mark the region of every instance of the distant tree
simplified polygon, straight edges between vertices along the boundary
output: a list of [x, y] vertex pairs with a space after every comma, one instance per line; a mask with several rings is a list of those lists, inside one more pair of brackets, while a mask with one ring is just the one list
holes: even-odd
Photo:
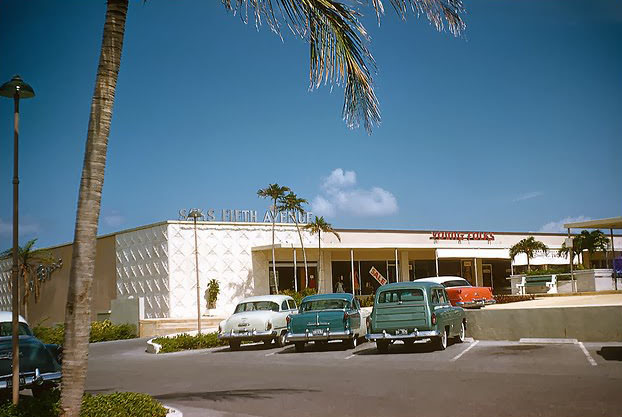
[[323, 216], [319, 218], [316, 216], [314, 221], [304, 226], [304, 229], [308, 231], [312, 234], [318, 234], [318, 272], [317, 270], [318, 278], [318, 293], [320, 293], [321, 285], [321, 276], [320, 269], [322, 264], [321, 257], [321, 233], [331, 233], [335, 235], [340, 242], [340, 235], [333, 229], [331, 224], [326, 222]]
[[285, 186], [281, 186], [275, 183], [276, 184], [271, 184], [267, 187], [257, 191], [257, 195], [262, 198], [270, 198], [272, 202], [271, 210], [272, 214], [272, 263], [273, 277], [276, 289], [276, 293], [278, 293], [278, 282], [276, 273], [275, 250], [275, 225], [278, 212], [278, 201], [282, 199], [290, 189]]
[[[62, 267], [62, 260], [54, 258], [51, 252], [45, 249], [33, 249], [37, 239], [31, 239], [23, 246], [18, 249], [18, 274], [21, 279], [23, 287], [23, 291], [21, 299], [22, 309], [22, 313], [26, 319], [28, 318], [27, 302], [30, 296], [34, 294], [34, 301], [38, 304], [40, 297], [40, 291], [41, 283], [46, 279], [56, 270]], [[2, 259], [11, 257], [12, 253], [12, 248], [0, 253]]]
[[517, 255], [521, 253], [525, 253], [527, 257], [527, 268], [530, 272], [530, 260], [534, 255], [536, 251], [548, 252], [548, 248], [545, 244], [541, 242], [536, 240], [532, 235], [530, 237], [523, 239], [516, 244], [511, 247], [509, 253], [511, 259], [514, 259]]
[[590, 232], [583, 230], [580, 235], [583, 237], [583, 249], [588, 251], [589, 255], [590, 255], [587, 267], [590, 268], [592, 267], [592, 260], [593, 254], [597, 251], [604, 251], [606, 257], [606, 252], [608, 248], [609, 244], [609, 240], [603, 232], [599, 230], [594, 230]]
[[306, 253], [302, 236], [298, 221], [298, 216], [307, 213], [302, 205], [308, 204], [307, 200], [302, 198], [298, 198], [296, 194], [290, 191], [287, 195], [281, 198], [278, 207], [279, 210], [288, 212], [292, 218], [294, 220], [301, 244], [303, 254], [305, 270], [305, 288], [308, 288], [308, 270]]

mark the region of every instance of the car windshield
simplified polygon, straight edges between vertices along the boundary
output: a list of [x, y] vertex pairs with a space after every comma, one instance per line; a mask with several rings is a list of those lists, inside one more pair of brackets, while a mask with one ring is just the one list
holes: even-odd
[[[0, 322], [0, 337], [12, 336], [12, 322]], [[27, 324], [20, 322], [18, 326], [18, 331], [19, 335], [23, 335], [32, 336], [32, 332]]]
[[279, 312], [279, 306], [277, 303], [269, 301], [256, 301], [254, 302], [245, 302], [238, 304], [235, 310], [235, 313], [254, 311], [274, 311]]
[[447, 288], [452, 287], [472, 286], [471, 285], [468, 281], [467, 281], [463, 279], [454, 279], [456, 280], [451, 280], [443, 282], [442, 285]]
[[378, 299], [378, 303], [393, 303], [397, 302], [420, 301], [424, 301], [423, 291], [420, 289], [396, 289], [394, 290], [385, 291], [379, 294]]
[[319, 299], [305, 302], [301, 303], [301, 311], [303, 312], [323, 310], [334, 309], [343, 309], [348, 307], [350, 303], [349, 301], [342, 299]]

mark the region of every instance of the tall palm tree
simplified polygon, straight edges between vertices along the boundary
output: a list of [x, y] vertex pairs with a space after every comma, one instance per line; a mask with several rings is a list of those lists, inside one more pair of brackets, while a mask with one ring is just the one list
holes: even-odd
[[[95, 88], [92, 101], [79, 196], [66, 312], [63, 375], [61, 402], [61, 412], [63, 417], [78, 417], [80, 408], [86, 374], [88, 339], [90, 328], [90, 291], [93, 279], [97, 228], [99, 218], [109, 132], [124, 37], [128, 0], [108, 0]], [[278, 0], [274, 3], [266, 0], [222, 0], [224, 7], [247, 18], [249, 8], [257, 25], [264, 20], [274, 32], [280, 33], [280, 27], [287, 27], [310, 44], [310, 88], [318, 88], [323, 80], [344, 86], [343, 118], [349, 127], [357, 127], [362, 120], [367, 132], [380, 121], [380, 114], [371, 76], [376, 64], [365, 44], [369, 39], [365, 29], [358, 19], [360, 12], [357, 8], [331, 0]], [[425, 15], [440, 32], [446, 23], [451, 34], [459, 36], [466, 26], [461, 17], [465, 11], [461, 0], [390, 0], [398, 15], [404, 20], [410, 8], [416, 14]], [[379, 20], [384, 11], [382, 0], [373, 0], [371, 4]], [[358, 8], [369, 3], [356, 3]]]
[[273, 278], [275, 283], [276, 293], [278, 293], [278, 283], [275, 264], [276, 264], [275, 257], [275, 225], [278, 212], [277, 202], [287, 194], [290, 190], [287, 186], [279, 186], [279, 184], [271, 184], [266, 188], [258, 190], [257, 195], [262, 198], [268, 198], [272, 199], [272, 207], [271, 205], [272, 213], [272, 262]]
[[305, 270], [305, 288], [308, 288], [308, 270], [306, 253], [303, 239], [300, 227], [299, 228], [298, 217], [300, 215], [304, 215], [306, 212], [303, 205], [308, 204], [307, 200], [302, 198], [298, 198], [296, 194], [290, 191], [289, 193], [280, 199], [278, 206], [279, 210], [288, 212], [292, 218], [294, 220], [301, 244], [303, 255]]
[[304, 229], [309, 231], [312, 234], [318, 234], [318, 266], [317, 270], [318, 278], [318, 292], [319, 294], [322, 287], [320, 268], [322, 264], [321, 239], [321, 233], [331, 233], [335, 235], [340, 242], [340, 235], [333, 229], [331, 224], [326, 222], [323, 216], [319, 218], [316, 216], [314, 221], [304, 226]]
[[584, 249], [588, 251], [589, 255], [588, 269], [592, 267], [592, 257], [594, 253], [598, 250], [606, 252], [609, 245], [609, 240], [603, 232], [599, 230], [594, 230], [590, 232], [583, 230], [580, 235], [584, 237]]
[[[582, 265], [583, 261], [582, 258], [582, 254], [586, 247], [586, 233], [580, 233], [582, 234], [575, 235], [572, 240], [572, 248], [568, 248], [565, 242], [562, 245], [558, 252], [561, 256], [561, 254], [568, 256], [569, 254], [571, 257], [576, 254], [578, 265]], [[586, 232], [588, 236], [589, 238], [589, 233]]]
[[530, 260], [534, 255], [536, 251], [548, 252], [548, 248], [543, 242], [537, 241], [532, 235], [530, 237], [523, 239], [516, 244], [511, 247], [509, 251], [510, 258], [513, 259], [520, 253], [525, 253], [527, 257], [527, 268], [530, 272]]
[[[34, 301], [38, 304], [40, 297], [40, 287], [43, 280], [56, 270], [62, 267], [62, 260], [55, 258], [49, 250], [43, 249], [33, 249], [37, 239], [31, 239], [24, 246], [18, 248], [18, 258], [19, 262], [18, 269], [18, 275], [21, 277], [23, 285], [22, 304], [22, 313], [26, 319], [28, 315], [27, 308], [27, 302], [30, 296], [34, 294]], [[12, 248], [0, 253], [0, 258], [7, 258], [11, 256], [12, 252]]]

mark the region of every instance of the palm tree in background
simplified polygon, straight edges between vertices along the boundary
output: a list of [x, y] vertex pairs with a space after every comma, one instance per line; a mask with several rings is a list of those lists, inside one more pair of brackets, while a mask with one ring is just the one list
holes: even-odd
[[583, 262], [582, 257], [582, 252], [586, 249], [585, 245], [586, 243], [585, 238], [585, 234], [579, 234], [574, 236], [572, 242], [572, 248], [568, 248], [565, 242], [562, 245], [558, 252], [561, 256], [561, 254], [568, 256], [571, 256], [571, 262], [572, 260], [572, 256], [576, 254], [577, 260], [577, 264], [581, 266]]
[[510, 258], [513, 260], [517, 255], [521, 253], [525, 253], [527, 257], [527, 270], [530, 271], [530, 260], [534, 255], [536, 251], [548, 252], [548, 248], [543, 242], [537, 241], [532, 235], [530, 237], [523, 239], [516, 244], [511, 247], [509, 251]]
[[298, 198], [296, 194], [290, 191], [289, 193], [280, 199], [278, 207], [280, 211], [287, 211], [292, 218], [294, 220], [301, 244], [305, 268], [305, 288], [308, 288], [308, 270], [306, 253], [302, 235], [299, 225], [298, 220], [299, 215], [304, 215], [306, 212], [303, 205], [309, 204], [307, 200], [302, 198]]
[[[63, 375], [61, 398], [61, 416], [66, 417], [79, 417], [86, 375], [90, 318], [91, 290], [95, 266], [95, 251], [109, 133], [123, 45], [126, 20], [129, 0], [107, 0], [107, 4], [101, 49], [90, 113], [78, 202], [65, 320]], [[254, 15], [257, 26], [263, 21], [280, 36], [280, 28], [285, 27], [310, 44], [310, 86], [317, 89], [323, 81], [344, 86], [343, 118], [349, 127], [357, 127], [361, 121], [368, 132], [380, 121], [380, 114], [371, 76], [375, 68], [375, 63], [366, 45], [369, 39], [366, 30], [358, 20], [359, 8], [371, 4], [379, 20], [384, 11], [382, 0], [374, 0], [369, 3], [354, 3], [356, 7], [330, 0], [282, 0], [272, 1], [222, 0], [225, 9], [238, 13], [248, 22], [248, 10]], [[417, 15], [424, 14], [439, 32], [446, 24], [452, 34], [459, 36], [466, 26], [460, 15], [465, 12], [461, 0], [390, 0], [399, 17], [405, 19], [409, 8]]]
[[276, 264], [275, 257], [275, 226], [278, 209], [277, 205], [278, 201], [284, 197], [286, 193], [290, 191], [289, 187], [279, 185], [275, 183], [276, 184], [271, 184], [266, 188], [258, 190], [257, 195], [262, 198], [268, 198], [272, 199], [272, 204], [271, 208], [272, 212], [272, 263], [273, 277], [275, 284], [276, 292], [278, 295], [278, 283], [275, 264]]
[[[40, 289], [41, 283], [47, 279], [54, 271], [62, 267], [62, 260], [55, 258], [49, 250], [43, 249], [33, 249], [37, 239], [31, 239], [24, 246], [18, 248], [18, 258], [19, 262], [18, 269], [18, 276], [22, 278], [23, 292], [21, 301], [22, 305], [22, 314], [28, 320], [27, 302], [30, 296], [34, 294], [34, 301], [38, 304], [40, 297]], [[0, 253], [0, 258], [10, 258], [12, 254], [12, 247]]]
[[590, 256], [589, 257], [587, 268], [592, 268], [592, 257], [595, 252], [599, 250], [604, 251], [606, 257], [606, 252], [608, 248], [609, 244], [609, 240], [603, 232], [599, 230], [588, 231], [583, 229], [580, 234], [572, 240], [574, 245], [575, 240], [579, 240], [581, 252], [586, 250]]
[[321, 277], [320, 268], [322, 264], [321, 239], [321, 233], [331, 233], [335, 235], [339, 241], [341, 241], [340, 236], [335, 229], [333, 229], [331, 224], [326, 222], [323, 216], [319, 218], [316, 216], [314, 221], [304, 226], [304, 229], [308, 231], [312, 234], [318, 234], [318, 272], [317, 270], [318, 278], [318, 293], [320, 293], [321, 285]]

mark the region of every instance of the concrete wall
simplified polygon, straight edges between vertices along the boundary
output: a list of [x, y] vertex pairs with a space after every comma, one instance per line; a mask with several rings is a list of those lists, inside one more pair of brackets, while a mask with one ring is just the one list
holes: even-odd
[[586, 307], [567, 307], [476, 310], [467, 310], [467, 334], [477, 340], [518, 340], [522, 338], [575, 338], [581, 341], [596, 341], [600, 342], [617, 341], [622, 341], [622, 306], [588, 306]]

